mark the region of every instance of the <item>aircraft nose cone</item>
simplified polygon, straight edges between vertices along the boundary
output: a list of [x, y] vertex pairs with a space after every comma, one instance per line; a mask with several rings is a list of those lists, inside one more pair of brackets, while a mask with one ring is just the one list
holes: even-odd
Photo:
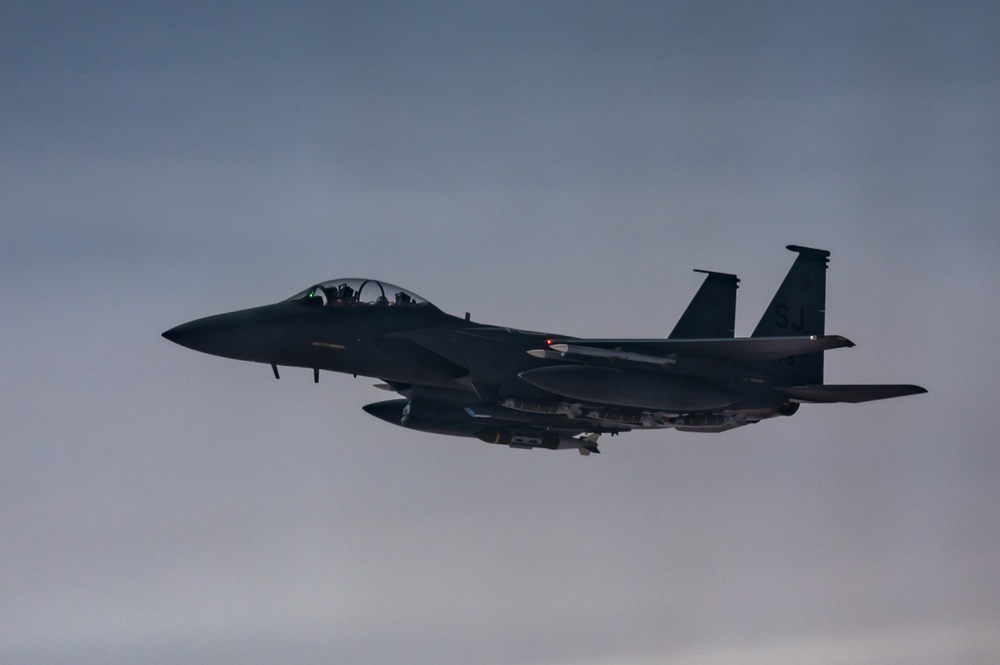
[[180, 335], [178, 331], [179, 326], [166, 331], [161, 334], [165, 339], [178, 343], [177, 340], [178, 337], [182, 336], [182, 332]]
[[216, 336], [216, 331], [202, 320], [198, 320], [179, 325], [162, 333], [162, 337], [177, 344], [194, 350], [203, 351], [212, 344], [212, 338]]
[[252, 311], [243, 311], [216, 315], [191, 321], [177, 326], [162, 333], [163, 337], [186, 348], [213, 355], [241, 359], [254, 359], [263, 337], [258, 314]]
[[223, 357], [262, 362], [275, 362], [275, 356], [295, 342], [287, 324], [287, 315], [279, 304], [215, 315], [191, 321], [177, 326], [162, 333], [163, 338], [192, 350]]

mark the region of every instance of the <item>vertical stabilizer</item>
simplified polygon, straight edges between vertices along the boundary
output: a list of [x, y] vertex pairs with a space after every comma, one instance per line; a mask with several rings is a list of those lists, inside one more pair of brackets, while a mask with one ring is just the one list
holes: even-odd
[[[831, 252], [789, 244], [786, 248], [799, 254], [753, 333], [752, 337], [774, 337], [824, 335], [825, 330], [825, 311], [826, 269]], [[823, 354], [820, 352], [786, 358], [769, 364], [765, 371], [780, 378], [788, 385], [806, 385], [823, 384]]]
[[735, 275], [701, 270], [694, 270], [708, 275], [668, 337], [672, 339], [731, 338], [734, 334], [736, 296], [739, 280]]

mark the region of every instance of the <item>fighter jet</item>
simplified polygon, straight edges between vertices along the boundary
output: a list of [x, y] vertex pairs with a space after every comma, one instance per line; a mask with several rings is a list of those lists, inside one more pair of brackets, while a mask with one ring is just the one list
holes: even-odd
[[163, 337], [188, 348], [222, 357], [268, 364], [279, 379], [279, 366], [309, 368], [316, 383], [322, 370], [380, 379], [378, 387], [398, 393], [402, 398], [371, 403], [363, 409], [379, 419], [412, 430], [467, 437], [515, 448], [574, 449], [585, 455], [598, 452], [597, 437], [641, 429], [671, 428], [687, 432], [721, 432], [778, 416], [792, 416], [802, 403], [864, 402], [927, 392], [921, 386], [897, 384], [823, 384], [824, 351], [855, 345], [843, 336], [825, 334], [825, 289], [829, 251], [790, 245], [797, 257], [750, 338], [734, 338], [737, 276], [707, 271], [703, 283], [667, 338], [643, 339], [584, 338], [477, 323], [469, 318], [450, 315], [408, 290], [374, 279], [336, 279], [316, 284], [279, 303], [197, 319], [163, 332]]

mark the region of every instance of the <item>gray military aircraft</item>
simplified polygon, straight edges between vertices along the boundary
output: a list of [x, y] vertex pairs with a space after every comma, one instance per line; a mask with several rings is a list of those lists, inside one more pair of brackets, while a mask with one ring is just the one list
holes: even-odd
[[316, 383], [322, 370], [379, 378], [381, 387], [404, 397], [365, 405], [366, 412], [392, 424], [421, 431], [470, 437], [515, 448], [577, 449], [581, 454], [597, 453], [597, 437], [637, 429], [671, 428], [692, 432], [720, 432], [777, 416], [792, 416], [802, 403], [862, 402], [927, 392], [922, 386], [894, 384], [823, 384], [824, 351], [855, 345], [843, 336], [825, 335], [825, 280], [829, 251], [790, 245], [797, 258], [750, 338], [734, 338], [736, 292], [739, 280], [735, 275], [707, 271], [705, 280], [669, 336], [664, 339], [588, 339], [481, 324], [447, 314], [408, 290], [372, 279], [337, 279], [317, 284], [279, 303], [199, 319], [165, 331], [162, 336], [183, 346], [213, 355], [268, 364], [279, 379], [278, 365], [312, 369]]

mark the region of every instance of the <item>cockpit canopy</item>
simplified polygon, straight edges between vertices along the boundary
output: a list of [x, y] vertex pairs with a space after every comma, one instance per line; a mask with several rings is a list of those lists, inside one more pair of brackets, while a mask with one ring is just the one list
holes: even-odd
[[355, 306], [416, 306], [429, 304], [426, 300], [410, 291], [382, 281], [359, 278], [343, 278], [323, 282], [294, 295], [286, 300], [314, 306], [334, 307]]

